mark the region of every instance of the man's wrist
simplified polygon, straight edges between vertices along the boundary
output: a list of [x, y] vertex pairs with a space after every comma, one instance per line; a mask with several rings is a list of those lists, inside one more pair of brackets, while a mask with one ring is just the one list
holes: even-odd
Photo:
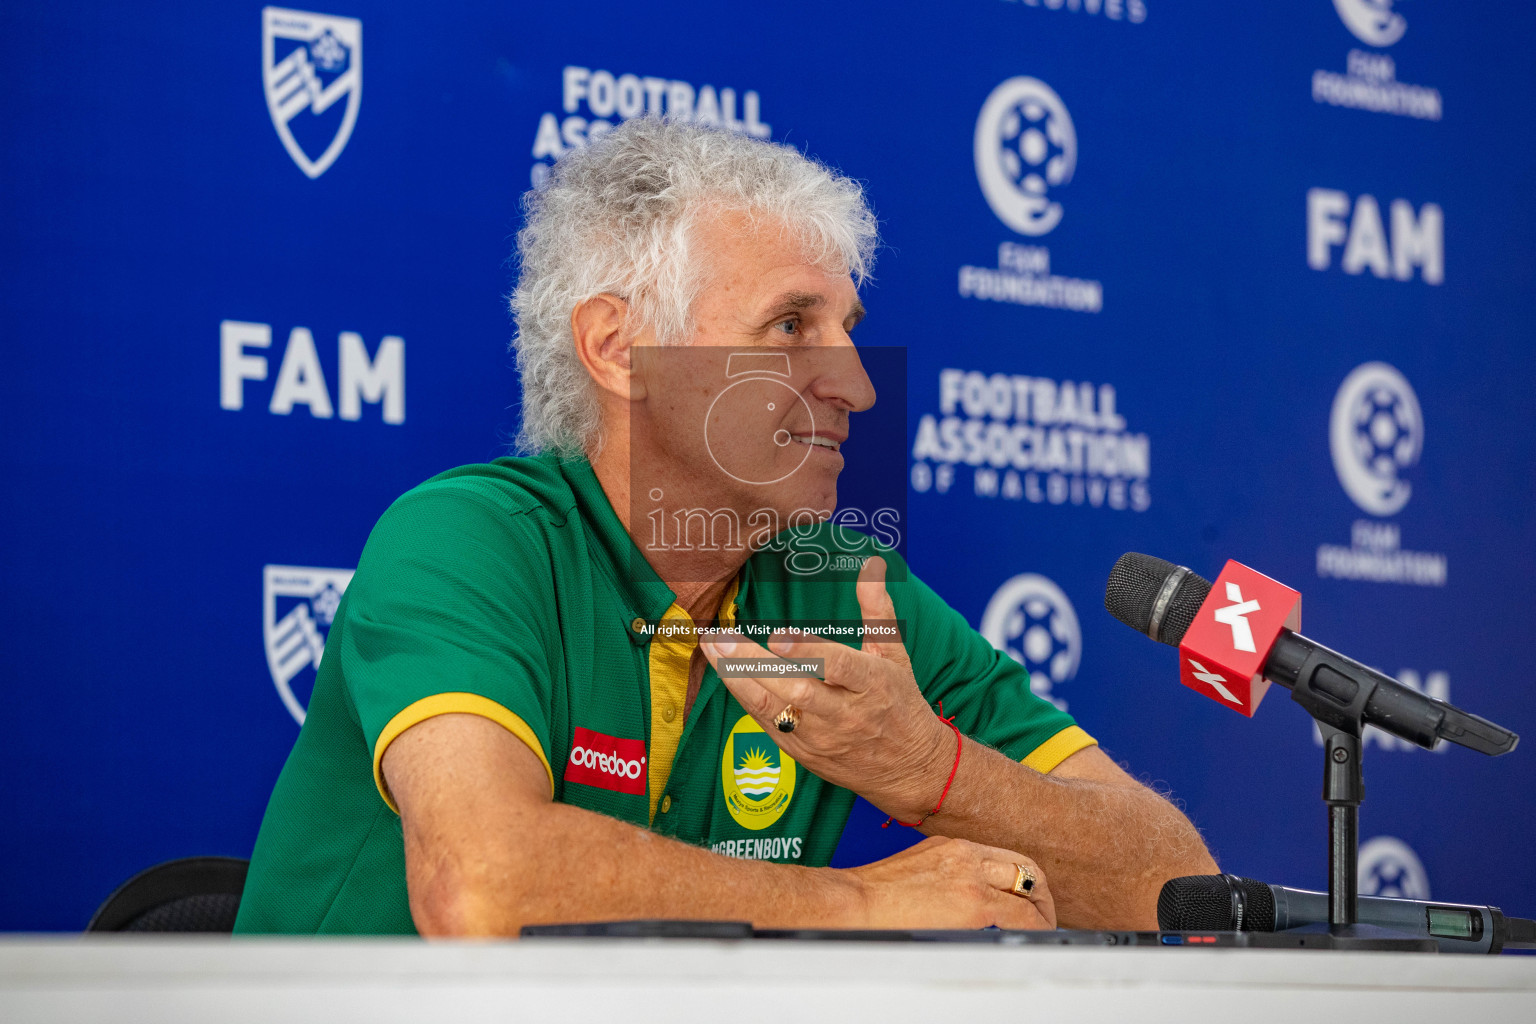
[[959, 733], [936, 716], [931, 717], [926, 742], [913, 745], [911, 762], [900, 777], [903, 781], [899, 789], [884, 801], [871, 801], [899, 822], [916, 822], [933, 813], [944, 793], [957, 759], [956, 744], [960, 742]]
[[823, 905], [832, 910], [831, 918], [826, 922], [829, 927], [854, 928], [866, 927], [869, 920], [869, 899], [868, 884], [858, 873], [856, 869], [838, 869], [824, 868], [817, 871], [829, 897]]

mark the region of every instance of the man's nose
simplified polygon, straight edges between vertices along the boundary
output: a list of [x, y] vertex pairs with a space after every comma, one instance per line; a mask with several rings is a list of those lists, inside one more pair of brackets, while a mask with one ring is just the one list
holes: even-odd
[[875, 389], [862, 363], [857, 349], [851, 343], [822, 349], [815, 353], [819, 371], [811, 386], [811, 393], [820, 400], [851, 412], [865, 411], [874, 405], [877, 397]]

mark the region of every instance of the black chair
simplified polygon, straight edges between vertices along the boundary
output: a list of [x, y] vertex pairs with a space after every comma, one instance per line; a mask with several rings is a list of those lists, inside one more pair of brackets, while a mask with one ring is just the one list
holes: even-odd
[[185, 858], [162, 863], [136, 874], [111, 894], [95, 913], [87, 927], [86, 932], [177, 932], [232, 933], [250, 862], [239, 858], [210, 856]]

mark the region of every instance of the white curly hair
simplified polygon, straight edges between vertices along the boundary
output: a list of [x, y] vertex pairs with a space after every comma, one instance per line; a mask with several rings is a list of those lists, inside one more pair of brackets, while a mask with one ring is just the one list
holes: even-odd
[[518, 234], [519, 280], [509, 302], [517, 329], [513, 343], [522, 387], [521, 424], [516, 447], [523, 452], [593, 453], [602, 445], [594, 386], [576, 354], [569, 320], [575, 305], [593, 296], [609, 292], [628, 302], [635, 330], [650, 326], [660, 344], [682, 344], [692, 333], [691, 311], [705, 275], [693, 232], [702, 216], [731, 210], [784, 225], [816, 264], [851, 275], [861, 285], [872, 269], [878, 227], [861, 186], [792, 148], [724, 130], [646, 116], [625, 122], [559, 159], [547, 181], [524, 196], [525, 225]]

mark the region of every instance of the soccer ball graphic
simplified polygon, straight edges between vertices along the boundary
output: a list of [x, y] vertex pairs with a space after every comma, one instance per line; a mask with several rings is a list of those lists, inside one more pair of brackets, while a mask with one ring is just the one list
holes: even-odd
[[1390, 836], [1378, 836], [1363, 843], [1359, 849], [1358, 872], [1358, 891], [1361, 895], [1420, 900], [1430, 900], [1430, 887], [1424, 866], [1412, 848], [1401, 840]]
[[1049, 186], [1062, 184], [1066, 179], [1071, 159], [1067, 150], [1070, 128], [1064, 128], [1063, 120], [1053, 115], [1039, 99], [1027, 98], [1007, 111], [999, 127], [1000, 162], [1012, 183], [1023, 191], [1043, 196]]
[[1399, 470], [1411, 464], [1415, 450], [1414, 423], [1407, 404], [1400, 394], [1386, 388], [1375, 388], [1364, 395], [1357, 406], [1355, 447], [1358, 458], [1375, 475], [1386, 478], [1395, 478]]
[[1004, 630], [1006, 639], [1005, 652], [1029, 669], [1031, 674], [1044, 673], [1054, 682], [1064, 681], [1072, 660], [1070, 646], [1071, 636], [1064, 616], [1057, 615], [1055, 606], [1043, 598], [1030, 598], [1009, 614]]
[[310, 52], [313, 62], [322, 70], [332, 75], [342, 71], [347, 62], [348, 50], [327, 28], [320, 37], [310, 44]]
[[1394, 366], [1374, 361], [1357, 367], [1346, 377], [1335, 395], [1329, 422], [1329, 445], [1336, 473], [1347, 494], [1363, 510], [1375, 516], [1394, 516], [1408, 501], [1413, 488], [1403, 474], [1418, 463], [1424, 444], [1424, 422], [1417, 396], [1406, 378]]
[[312, 613], [317, 622], [328, 629], [333, 621], [342, 599], [342, 592], [332, 583], [327, 583], [324, 589], [311, 600]]
[[1022, 235], [1037, 236], [1051, 232], [1064, 214], [1061, 204], [1046, 198], [1050, 189], [1070, 182], [1075, 166], [1077, 147], [1075, 128], [1065, 105], [1052, 88], [1037, 79], [1021, 76], [1003, 81], [986, 99], [979, 114], [974, 133], [974, 159], [979, 185], [988, 204], [1001, 221]]
[[1393, 10], [1395, 0], [1333, 0], [1336, 10], [1347, 29], [1363, 42], [1374, 47], [1387, 47], [1398, 41], [1406, 31], [1406, 19]]
[[1076, 673], [1081, 659], [1081, 630], [1072, 603], [1052, 580], [1036, 574], [1022, 574], [1005, 582], [993, 596], [983, 615], [980, 631], [990, 643], [1029, 671], [1031, 690], [1065, 711], [1065, 702], [1053, 695], [1053, 688], [1072, 679]]
[[1370, 888], [1377, 896], [1393, 898], [1406, 898], [1409, 887], [1408, 878], [1408, 868], [1404, 864], [1397, 862], [1381, 862], [1373, 866], [1366, 879], [1366, 887]]

